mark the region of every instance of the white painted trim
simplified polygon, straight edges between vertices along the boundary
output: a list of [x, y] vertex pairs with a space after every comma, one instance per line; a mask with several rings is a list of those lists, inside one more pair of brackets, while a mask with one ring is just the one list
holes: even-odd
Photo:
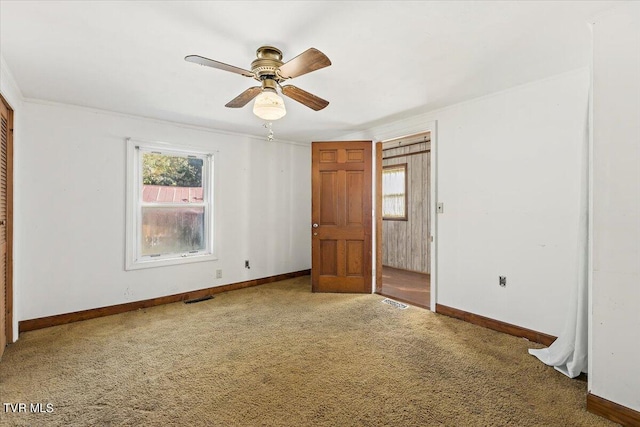
[[[215, 218], [215, 201], [213, 188], [215, 183], [214, 157], [212, 153], [195, 148], [163, 142], [151, 142], [138, 139], [126, 138], [126, 165], [127, 169], [126, 184], [126, 203], [125, 246], [125, 270], [132, 270], [217, 260], [217, 243], [214, 238], [214, 230], [217, 222]], [[139, 196], [137, 183], [140, 182], [140, 170], [136, 148], [140, 144], [146, 149], [157, 149], [167, 152], [196, 154], [208, 157], [208, 165], [203, 176], [203, 181], [211, 183], [205, 186], [208, 213], [205, 217], [205, 228], [208, 232], [205, 253], [188, 256], [183, 255], [157, 258], [153, 259], [149, 258], [139, 259], [137, 243], [137, 226], [140, 222], [137, 200]]]
[[[588, 206], [587, 254], [587, 290], [588, 294], [587, 347], [587, 372], [592, 373], [593, 355], [593, 245], [594, 229], [593, 214], [594, 210], [593, 189], [593, 183], [594, 163], [593, 116], [594, 112], [593, 105], [594, 71], [594, 24], [589, 24], [591, 38], [590, 67], [590, 79], [588, 101]], [[587, 378], [589, 393], [592, 388], [592, 375], [588, 375]]]
[[372, 146], [372, 168], [371, 172], [372, 176], [372, 223], [371, 243], [372, 251], [372, 279], [371, 294], [375, 293], [377, 289], [377, 244], [378, 237], [376, 233], [377, 227], [377, 219], [378, 213], [376, 209], [377, 207], [377, 170], [379, 166], [377, 164], [377, 142], [372, 140], [371, 142]]
[[[220, 135], [234, 136], [247, 138], [264, 142], [266, 138], [260, 137], [253, 135], [226, 131], [204, 126], [200, 126], [165, 120], [157, 119], [145, 116], [141, 116], [97, 108], [38, 99], [34, 98], [23, 98], [23, 102], [44, 105], [63, 107], [84, 111], [88, 111], [93, 113], [145, 121], [155, 123], [175, 126], [181, 128], [207, 132]], [[275, 139], [269, 143], [279, 143], [302, 146], [309, 147], [310, 143], [305, 143], [294, 141]]]
[[436, 210], [438, 199], [437, 182], [438, 184], [438, 165], [437, 160], [438, 146], [437, 142], [438, 138], [437, 119], [427, 125], [431, 133], [430, 158], [430, 170], [431, 174], [430, 179], [430, 198], [431, 202], [430, 209], [431, 222], [430, 227], [430, 231], [433, 241], [429, 242], [431, 246], [430, 255], [430, 308], [432, 312], [436, 312], [438, 285], [437, 275], [438, 257], [437, 258], [439, 240], [437, 231], [438, 217]]

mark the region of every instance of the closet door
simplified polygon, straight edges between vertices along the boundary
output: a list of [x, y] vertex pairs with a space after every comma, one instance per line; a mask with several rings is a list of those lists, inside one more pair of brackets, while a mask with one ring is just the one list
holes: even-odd
[[12, 297], [10, 277], [10, 234], [10, 225], [11, 187], [11, 128], [10, 112], [0, 96], [0, 287], [1, 291], [0, 300], [0, 358], [8, 342], [12, 341], [11, 325], [12, 321]]

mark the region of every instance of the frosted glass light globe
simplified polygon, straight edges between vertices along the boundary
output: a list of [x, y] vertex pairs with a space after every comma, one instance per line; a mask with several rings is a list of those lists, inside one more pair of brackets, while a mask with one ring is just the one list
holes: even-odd
[[260, 118], [267, 121], [271, 121], [279, 119], [286, 115], [286, 111], [283, 99], [275, 92], [265, 90], [256, 97], [253, 109], [253, 113]]

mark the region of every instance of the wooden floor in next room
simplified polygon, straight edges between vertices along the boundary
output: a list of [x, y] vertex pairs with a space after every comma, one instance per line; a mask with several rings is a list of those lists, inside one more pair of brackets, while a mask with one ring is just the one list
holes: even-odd
[[396, 300], [408, 303], [425, 308], [429, 308], [430, 302], [430, 274], [416, 272], [383, 266], [382, 281], [382, 286], [376, 292], [380, 294]]

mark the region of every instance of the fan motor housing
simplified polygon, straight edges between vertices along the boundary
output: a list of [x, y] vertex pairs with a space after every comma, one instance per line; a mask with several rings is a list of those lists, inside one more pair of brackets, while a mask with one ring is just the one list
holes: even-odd
[[257, 59], [251, 63], [251, 70], [255, 75], [257, 80], [262, 80], [265, 78], [271, 78], [278, 81], [281, 80], [277, 77], [276, 70], [283, 64], [282, 59], [282, 52], [277, 48], [270, 46], [263, 46], [258, 48], [256, 52]]

